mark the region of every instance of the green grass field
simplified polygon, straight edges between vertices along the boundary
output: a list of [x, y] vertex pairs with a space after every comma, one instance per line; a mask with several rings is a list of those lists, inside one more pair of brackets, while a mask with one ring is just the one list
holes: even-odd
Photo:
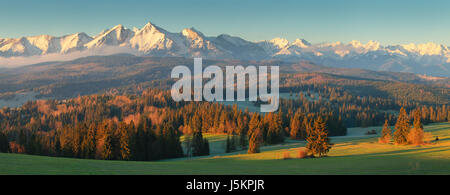
[[[155, 162], [144, 162], [110, 161], [47, 157], [16, 154], [6, 154], [0, 153], [0, 174], [160, 174], [164, 175], [169, 174], [450, 174], [450, 123], [440, 123], [425, 126], [425, 131], [432, 133], [433, 137], [439, 136], [439, 142], [421, 146], [398, 146], [390, 144], [377, 144], [377, 136], [352, 136], [331, 138], [334, 145], [328, 157], [312, 159], [295, 159], [298, 148], [305, 146], [304, 142], [288, 140], [286, 144], [280, 145], [263, 147], [261, 153], [249, 155], [242, 151], [224, 155], [220, 151], [226, 136], [222, 135], [216, 136], [207, 135], [211, 141], [214, 149], [211, 156], [205, 157], [175, 159]], [[293, 159], [286, 160], [282, 159], [284, 152], [289, 152]], [[365, 131], [366, 129], [356, 129], [350, 129], [350, 132], [359, 131]]]

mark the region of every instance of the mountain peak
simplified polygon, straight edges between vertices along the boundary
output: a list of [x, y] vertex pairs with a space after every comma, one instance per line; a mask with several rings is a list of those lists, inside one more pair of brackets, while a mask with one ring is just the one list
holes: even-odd
[[312, 45], [307, 41], [303, 39], [297, 39], [291, 44], [301, 48], [306, 48]]
[[156, 26], [156, 25], [153, 24], [149, 21], [141, 30], [141, 31], [146, 30], [150, 30], [158, 28]]
[[354, 48], [359, 48], [368, 51], [374, 51], [380, 49], [381, 47], [379, 42], [373, 41], [371, 40], [365, 44], [364, 44], [357, 40], [352, 40], [349, 44], [349, 46], [352, 46]]
[[199, 38], [203, 38], [204, 36], [203, 34], [192, 27], [191, 28], [187, 28], [183, 29], [181, 33], [182, 33], [182, 35], [188, 38], [193, 39]]
[[[293, 61], [306, 60], [317, 63], [330, 66], [355, 67], [381, 70], [412, 71], [446, 76], [450, 74], [450, 49], [446, 46], [434, 43], [395, 45], [382, 46], [379, 42], [371, 41], [365, 43], [355, 40], [345, 43], [340, 42], [312, 44], [303, 39], [296, 39], [291, 43], [286, 39], [277, 37], [273, 39], [259, 42], [248, 41], [241, 38], [223, 34], [216, 37], [207, 37], [202, 33], [194, 28], [187, 28], [177, 33], [169, 32], [149, 22], [144, 27], [131, 30], [119, 24], [109, 29], [104, 30], [95, 37], [91, 37], [84, 33], [77, 33], [58, 37], [43, 35], [28, 37], [0, 39], [0, 57], [6, 57], [42, 55], [53, 53], [63, 54], [93, 49], [97, 52], [129, 52], [152, 56], [169, 56], [186, 57], [201, 56], [205, 58], [216, 59], [263, 60], [273, 59], [287, 61]], [[84, 52], [80, 55], [91, 55], [93, 52]]]
[[446, 53], [450, 50], [448, 48], [441, 44], [437, 44], [432, 42], [427, 42], [429, 43], [420, 44], [416, 44], [412, 43], [403, 45], [401, 46], [406, 50], [410, 52], [418, 53], [421, 55], [443, 55], [441, 54]]
[[126, 42], [128, 40], [133, 36], [134, 36], [134, 32], [128, 29], [124, 28], [124, 26], [120, 24], [119, 24], [110, 29], [104, 31], [98, 35], [93, 38], [95, 39], [85, 45], [88, 48], [100, 47], [104, 45], [119, 45]]
[[284, 48], [289, 45], [289, 41], [286, 39], [278, 37], [275, 38], [269, 41], [270, 42], [279, 48]]
[[121, 24], [119, 24], [115, 26], [111, 29], [121, 29], [125, 27]]

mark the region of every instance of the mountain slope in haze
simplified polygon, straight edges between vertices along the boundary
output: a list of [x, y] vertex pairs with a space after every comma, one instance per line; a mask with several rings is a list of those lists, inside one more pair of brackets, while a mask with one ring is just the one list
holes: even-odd
[[[49, 54], [64, 55], [68, 60], [71, 53], [78, 53], [77, 57], [97, 55], [116, 53], [121, 53], [128, 51], [136, 55], [148, 56], [195, 57], [202, 57], [208, 59], [266, 60], [273, 59], [292, 62], [307, 61], [332, 67], [349, 68], [356, 68], [381, 71], [407, 72], [437, 76], [450, 77], [450, 50], [448, 46], [433, 43], [396, 45], [383, 46], [373, 40], [364, 44], [358, 41], [352, 41], [346, 44], [340, 42], [330, 43], [312, 44], [303, 39], [297, 39], [292, 42], [282, 38], [276, 38], [268, 41], [252, 42], [241, 38], [223, 34], [216, 37], [210, 37], [193, 28], [187, 28], [178, 33], [169, 32], [149, 22], [141, 29], [128, 29], [121, 25], [105, 30], [92, 38], [84, 33], [77, 33], [61, 37], [57, 37], [46, 35], [16, 38], [0, 38], [0, 66], [11, 65], [21, 65], [32, 64], [28, 61], [21, 63], [21, 59], [34, 56], [43, 56], [40, 61], [45, 61], [45, 56]], [[9, 58], [22, 57], [15, 61]], [[110, 51], [113, 47], [120, 48], [114, 51]]]
[[[19, 94], [35, 93], [37, 98], [51, 98], [62, 99], [98, 93], [110, 93], [121, 92], [138, 93], [147, 87], [169, 89], [175, 80], [170, 78], [170, 73], [173, 67], [180, 65], [185, 65], [193, 69], [193, 60], [189, 58], [173, 57], [143, 57], [124, 54], [108, 56], [95, 56], [85, 57], [70, 61], [60, 62], [49, 62], [3, 70], [0, 74], [0, 99], [9, 99], [14, 98]], [[338, 85], [342, 81], [347, 81], [343, 84], [366, 83], [369, 87], [375, 83], [379, 86], [401, 84], [401, 86], [417, 86], [431, 94], [435, 93], [449, 100], [450, 79], [441, 77], [427, 77], [410, 73], [380, 72], [360, 69], [338, 68], [326, 67], [303, 61], [297, 63], [275, 60], [253, 61], [231, 60], [203, 60], [204, 67], [214, 65], [221, 67], [229, 65], [253, 65], [260, 66], [279, 65], [281, 76], [280, 85], [301, 85], [305, 80], [296, 81], [297, 76], [307, 75], [309, 81], [315, 81], [320, 84], [323, 80]], [[294, 79], [285, 80], [290, 77]], [[359, 86], [352, 86], [353, 89]]]

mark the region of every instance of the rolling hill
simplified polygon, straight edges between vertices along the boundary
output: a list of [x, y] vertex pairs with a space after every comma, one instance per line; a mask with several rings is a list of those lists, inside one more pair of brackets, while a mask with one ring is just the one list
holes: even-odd
[[[146, 174], [177, 175], [184, 174], [203, 175], [207, 174], [272, 175], [287, 174], [291, 175], [314, 174], [419, 174], [450, 174], [450, 168], [450, 136], [450, 123], [439, 123], [425, 126], [425, 131], [431, 132], [433, 136], [439, 136], [439, 142], [419, 147], [413, 146], [398, 146], [390, 144], [378, 144], [375, 136], [367, 136], [335, 137], [331, 139], [334, 145], [328, 157], [312, 159], [296, 159], [298, 147], [304, 147], [304, 142], [289, 142], [283, 145], [279, 145], [263, 147], [260, 154], [245, 154], [245, 152], [238, 152], [227, 154], [216, 154], [209, 156], [188, 159], [184, 158], [152, 162], [114, 161], [76, 159], [0, 153], [0, 174], [127, 174], [135, 174], [139, 175]], [[281, 159], [286, 151], [293, 158], [286, 160]]]

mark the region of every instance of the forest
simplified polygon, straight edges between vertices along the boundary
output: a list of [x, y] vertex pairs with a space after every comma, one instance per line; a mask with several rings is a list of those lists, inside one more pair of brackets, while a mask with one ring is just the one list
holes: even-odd
[[[279, 112], [262, 114], [239, 109], [237, 105], [226, 106], [217, 102], [174, 102], [169, 91], [157, 89], [148, 89], [137, 95], [91, 95], [63, 100], [43, 100], [31, 101], [18, 108], [4, 108], [0, 110], [0, 149], [4, 152], [23, 153], [37, 155], [112, 160], [126, 160], [147, 161], [188, 156], [200, 156], [209, 154], [208, 140], [202, 137], [202, 133], [229, 134], [235, 145], [227, 147], [226, 151], [247, 149], [251, 152], [258, 152], [258, 146], [284, 143], [285, 138], [307, 140], [311, 138], [313, 130], [320, 129], [328, 136], [341, 136], [347, 134], [347, 127], [381, 125], [387, 120], [392, 124], [397, 120], [397, 111], [402, 108], [411, 113], [407, 117], [413, 117], [413, 112], [419, 109], [423, 123], [448, 121], [450, 117], [450, 107], [446, 105], [429, 105], [415, 101], [407, 102], [380, 97], [364, 96], [354, 96], [341, 88], [322, 85], [306, 85], [282, 89], [290, 92], [289, 98], [282, 98]], [[184, 152], [180, 139], [182, 135], [188, 136], [187, 150]]]

